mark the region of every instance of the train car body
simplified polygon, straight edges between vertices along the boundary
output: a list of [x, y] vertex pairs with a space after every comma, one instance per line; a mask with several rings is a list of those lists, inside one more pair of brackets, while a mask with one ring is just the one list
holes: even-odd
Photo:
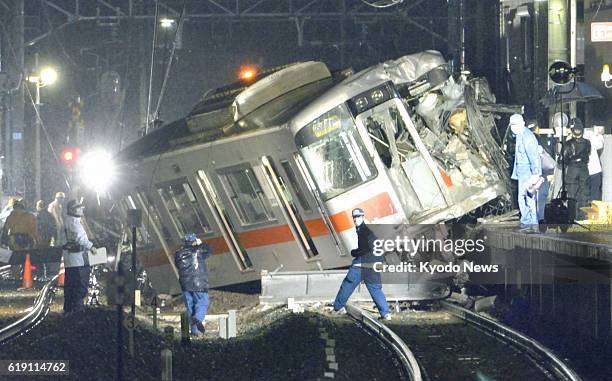
[[[372, 224], [434, 224], [458, 218], [505, 194], [506, 186], [497, 151], [489, 143], [492, 118], [479, 112], [477, 105], [481, 100], [491, 101], [487, 87], [479, 82], [454, 82], [440, 53], [425, 52], [375, 66], [356, 74], [345, 72], [332, 73], [321, 62], [308, 62], [288, 66], [272, 73], [243, 89], [227, 89], [208, 94], [189, 116], [152, 132], [117, 155], [122, 176], [112, 196], [119, 201], [122, 216], [131, 208], [143, 209], [144, 224], [138, 229], [139, 258], [158, 292], [173, 294], [180, 292], [173, 256], [186, 232], [193, 232], [214, 248], [214, 255], [208, 261], [211, 288], [258, 279], [262, 270], [296, 271], [339, 268], [351, 264], [350, 250], [357, 244], [349, 211], [361, 206]], [[448, 118], [460, 119], [453, 128], [448, 127]]]

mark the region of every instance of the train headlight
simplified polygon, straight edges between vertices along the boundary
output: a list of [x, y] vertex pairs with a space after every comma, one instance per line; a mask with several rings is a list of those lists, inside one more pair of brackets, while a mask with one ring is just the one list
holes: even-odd
[[379, 90], [374, 90], [371, 94], [371, 98], [374, 102], [378, 104], [379, 103], [385, 98], [385, 95], [382, 90], [378, 89]]
[[110, 153], [103, 150], [94, 150], [82, 156], [80, 162], [80, 174], [83, 185], [99, 193], [104, 193], [112, 183], [115, 177], [116, 173], [115, 167]]
[[349, 100], [349, 107], [355, 116], [357, 115], [387, 101], [392, 98], [397, 96], [394, 86], [390, 81], [384, 84], [355, 96]]
[[368, 105], [368, 102], [367, 97], [363, 96], [358, 98], [355, 101], [355, 105], [358, 111], [362, 111], [366, 109]]

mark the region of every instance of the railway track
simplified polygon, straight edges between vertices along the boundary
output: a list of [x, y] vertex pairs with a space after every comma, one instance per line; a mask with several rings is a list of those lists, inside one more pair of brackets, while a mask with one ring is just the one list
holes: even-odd
[[440, 311], [421, 312], [416, 314], [398, 313], [392, 322], [384, 324], [356, 305], [350, 305], [346, 308], [350, 316], [376, 335], [396, 354], [408, 379], [415, 381], [428, 380], [515, 380], [520, 379], [577, 381], [581, 380], [580, 376], [552, 352], [536, 341], [498, 322], [448, 302], [442, 302]]
[[47, 314], [55, 292], [55, 283], [57, 280], [57, 275], [44, 285], [35, 300], [33, 306], [29, 312], [17, 320], [0, 329], [0, 345], [5, 344], [29, 331], [43, 320]]

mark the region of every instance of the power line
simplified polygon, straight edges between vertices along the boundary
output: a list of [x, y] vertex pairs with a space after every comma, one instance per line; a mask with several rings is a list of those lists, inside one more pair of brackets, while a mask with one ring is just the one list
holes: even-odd
[[376, 8], [382, 9], [384, 8], [388, 8], [402, 3], [405, 0], [379, 0], [375, 1], [361, 0], [363, 3], [369, 6]]
[[159, 1], [160, 0], [156, 1], [154, 22], [153, 27], [153, 33], [151, 54], [151, 58], [148, 95], [147, 106], [146, 118], [144, 130], [144, 135], [148, 134], [148, 130], [150, 121], [150, 116], [151, 100], [152, 92], [153, 72], [154, 68], [155, 48], [157, 37], [157, 26], [159, 11]]

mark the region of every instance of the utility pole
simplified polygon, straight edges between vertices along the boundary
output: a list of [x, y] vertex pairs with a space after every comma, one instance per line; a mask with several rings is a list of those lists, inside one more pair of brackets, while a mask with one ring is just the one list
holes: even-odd
[[35, 118], [34, 141], [33, 163], [34, 173], [34, 193], [35, 197], [34, 202], [41, 199], [41, 156], [40, 133], [42, 120], [41, 119], [41, 108], [40, 93], [41, 83], [39, 61], [39, 57], [38, 53], [35, 53], [35, 71], [39, 77], [35, 85], [36, 86], [35, 109]]
[[[7, 169], [8, 167], [9, 184], [8, 186], [9, 192], [13, 194], [18, 192], [23, 194], [25, 190], [24, 181], [23, 152], [24, 118], [24, 92], [25, 80], [22, 79], [17, 90], [15, 90], [9, 100], [10, 116], [10, 130], [9, 139], [6, 143], [7, 147], [8, 158]], [[15, 55], [14, 65], [11, 71], [15, 76], [22, 76], [24, 71], [24, 0], [15, 0], [10, 3], [12, 3], [12, 19], [9, 30], [10, 36], [6, 36], [12, 39], [12, 49]]]

